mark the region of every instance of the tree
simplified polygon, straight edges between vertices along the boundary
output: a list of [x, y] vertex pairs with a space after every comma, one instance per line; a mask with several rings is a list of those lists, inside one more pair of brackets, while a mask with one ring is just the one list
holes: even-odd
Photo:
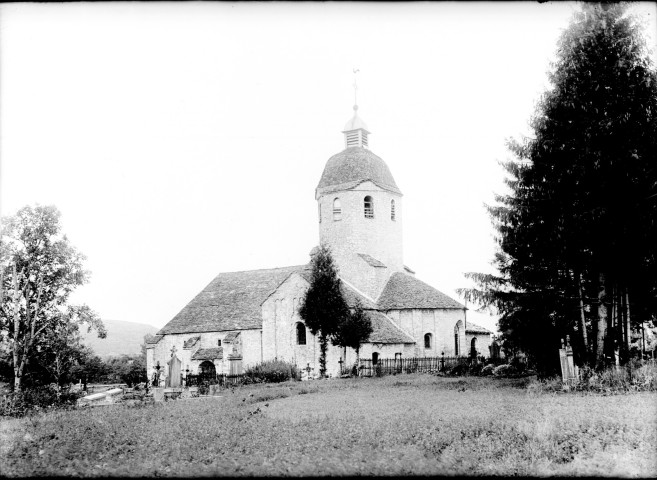
[[332, 340], [332, 344], [345, 348], [352, 348], [356, 351], [357, 361], [358, 363], [360, 346], [368, 340], [373, 330], [371, 321], [357, 300], [355, 307], [338, 327], [337, 331]]
[[349, 317], [349, 308], [341, 293], [339, 280], [329, 248], [322, 245], [317, 250], [311, 261], [312, 270], [310, 286], [303, 298], [299, 313], [313, 335], [319, 335], [320, 351], [320, 373], [323, 377], [326, 372], [326, 357], [329, 340], [338, 333], [340, 325]]
[[121, 382], [125, 383], [130, 387], [138, 383], [148, 381], [145, 360], [141, 355], [121, 355], [121, 356], [109, 358], [106, 363], [108, 367], [109, 371], [108, 375], [112, 382]]
[[531, 124], [535, 138], [508, 142], [515, 159], [504, 163], [511, 195], [497, 195], [497, 205], [487, 207], [498, 233], [499, 250], [494, 261], [500, 275], [469, 274], [478, 288], [461, 290], [465, 297], [500, 311], [500, 325], [505, 341], [527, 352], [547, 370], [556, 366], [556, 352], [561, 338], [570, 333], [580, 363], [593, 362], [599, 367], [618, 349], [622, 360], [628, 360], [632, 323], [639, 324], [639, 318], [649, 318], [656, 311], [657, 275], [657, 168], [654, 161], [657, 151], [657, 77], [649, 59], [637, 20], [629, 14], [625, 4], [584, 4], [560, 39], [555, 63], [549, 77], [552, 88], [542, 96]]
[[92, 353], [89, 349], [85, 349], [79, 361], [71, 370], [71, 377], [73, 381], [80, 380], [86, 385], [88, 383], [96, 383], [106, 381], [108, 376], [111, 373], [109, 365], [102, 360], [99, 356]]
[[83, 256], [70, 244], [66, 236], [61, 234], [60, 212], [53, 206], [27, 206], [18, 211], [15, 216], [3, 219], [4, 227], [3, 236], [0, 240], [0, 323], [1, 341], [8, 344], [13, 370], [14, 390], [20, 391], [23, 377], [29, 366], [36, 358], [38, 353], [50, 351], [63, 362], [64, 346], [69, 349], [80, 325], [85, 323], [98, 331], [99, 337], [104, 338], [106, 332], [100, 319], [86, 306], [68, 306], [68, 299], [73, 290], [87, 281], [88, 273], [82, 267]]

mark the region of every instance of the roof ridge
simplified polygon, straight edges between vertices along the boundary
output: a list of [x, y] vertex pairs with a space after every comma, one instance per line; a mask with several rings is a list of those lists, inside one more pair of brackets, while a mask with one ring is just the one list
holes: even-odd
[[245, 273], [261, 271], [282, 270], [282, 269], [301, 268], [306, 266], [309, 264], [303, 264], [301, 265], [297, 265], [280, 267], [268, 268], [253, 269], [249, 270], [243, 270], [223, 272], [218, 273], [215, 277], [223, 274], [236, 273]]
[[368, 300], [376, 307], [376, 302], [369, 296], [365, 294], [358, 289], [350, 283], [346, 281], [346, 280], [339, 276], [338, 277], [338, 278], [357, 293], [364, 297]]

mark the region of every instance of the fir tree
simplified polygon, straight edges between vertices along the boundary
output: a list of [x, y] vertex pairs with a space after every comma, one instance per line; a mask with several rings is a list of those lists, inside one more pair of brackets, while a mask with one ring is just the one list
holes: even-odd
[[321, 245], [311, 260], [312, 272], [311, 284], [304, 297], [299, 312], [301, 317], [313, 335], [319, 335], [320, 351], [320, 374], [325, 377], [326, 371], [326, 357], [329, 341], [338, 333], [340, 326], [349, 316], [349, 308], [341, 293], [340, 282], [329, 248]]

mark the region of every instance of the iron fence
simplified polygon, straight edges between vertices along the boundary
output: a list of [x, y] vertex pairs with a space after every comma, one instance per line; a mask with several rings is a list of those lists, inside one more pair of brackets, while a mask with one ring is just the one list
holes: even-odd
[[236, 375], [216, 374], [188, 374], [182, 378], [186, 386], [200, 386], [219, 385], [228, 387], [243, 384], [247, 375], [241, 374]]
[[450, 357], [442, 356], [440, 357], [381, 358], [375, 362], [371, 359], [360, 359], [357, 365], [342, 366], [341, 370], [341, 374], [357, 374], [361, 376], [378, 376], [399, 374], [406, 373], [433, 373], [446, 370], [459, 365], [468, 366], [479, 361], [478, 359], [464, 356]]

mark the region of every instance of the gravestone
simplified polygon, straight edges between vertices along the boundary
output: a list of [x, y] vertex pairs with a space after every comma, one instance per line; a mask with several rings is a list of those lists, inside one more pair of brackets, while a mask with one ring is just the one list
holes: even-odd
[[181, 360], [175, 355], [176, 347], [174, 346], [171, 351], [171, 359], [167, 362], [168, 368], [168, 373], [166, 383], [166, 387], [179, 387], [181, 383]]
[[561, 370], [563, 383], [570, 384], [578, 383], [578, 369], [574, 364], [572, 346], [571, 348], [569, 335], [567, 335], [565, 344], [563, 338], [561, 341], [562, 347], [559, 351]]
[[162, 388], [154, 388], [153, 391], [153, 400], [156, 402], [160, 402], [164, 401], [164, 389]]

